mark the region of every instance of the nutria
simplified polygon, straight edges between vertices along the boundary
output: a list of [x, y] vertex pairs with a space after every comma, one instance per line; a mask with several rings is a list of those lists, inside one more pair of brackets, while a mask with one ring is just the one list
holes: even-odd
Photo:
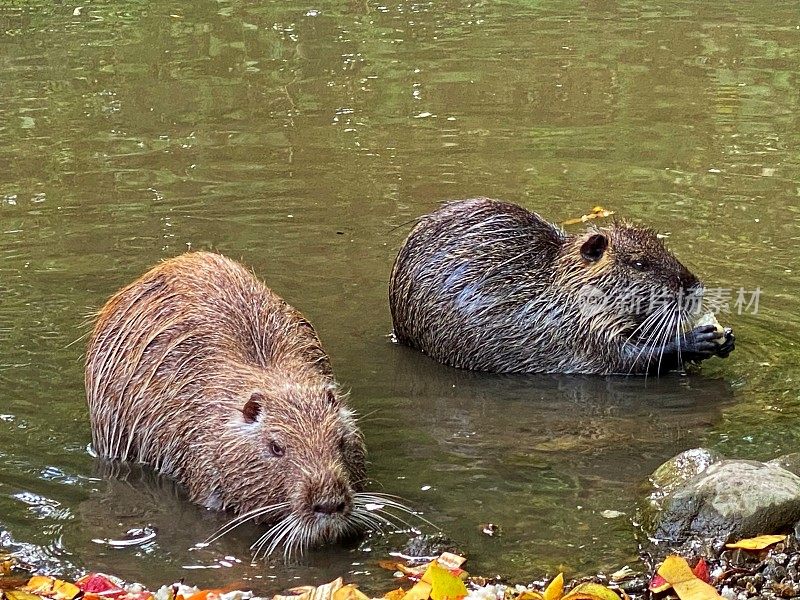
[[571, 235], [521, 206], [482, 197], [449, 203], [419, 219], [399, 251], [391, 275], [389, 298], [396, 339], [454, 367], [494, 372], [550, 372], [596, 374], [658, 373], [715, 356], [726, 357], [734, 348], [733, 332], [708, 325], [691, 328], [703, 284], [666, 249], [654, 231], [621, 222]]
[[85, 375], [94, 449], [102, 458], [145, 463], [185, 485], [191, 500], [210, 509], [229, 510], [238, 515], [232, 526], [251, 518], [275, 525], [255, 544], [256, 549], [270, 552], [282, 543], [288, 552], [335, 539], [385, 520], [375, 508], [376, 497], [362, 492], [365, 475], [365, 446], [353, 415], [333, 377], [330, 362], [311, 323], [239, 264], [218, 254], [197, 251], [166, 260], [114, 295], [100, 311], [88, 347]]

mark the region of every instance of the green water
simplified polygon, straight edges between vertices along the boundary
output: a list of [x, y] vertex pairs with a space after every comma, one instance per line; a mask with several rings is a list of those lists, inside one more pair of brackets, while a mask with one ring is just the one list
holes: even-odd
[[[794, 2], [419, 2], [117, 1], [76, 3], [0, 2], [0, 541], [43, 568], [63, 574], [98, 568], [153, 585], [181, 577], [205, 585], [239, 584], [265, 592], [344, 574], [368, 589], [388, 589], [390, 576], [374, 565], [387, 548], [376, 539], [371, 552], [345, 547], [315, 551], [298, 564], [250, 562], [248, 547], [259, 532], [247, 528], [202, 551], [188, 551], [226, 520], [190, 505], [168, 481], [103, 474], [86, 451], [89, 433], [82, 383], [83, 324], [111, 293], [160, 259], [191, 249], [215, 249], [243, 261], [314, 322], [356, 409], [363, 414], [375, 488], [401, 495], [454, 538], [469, 555], [468, 569], [521, 581], [563, 568], [574, 574], [618, 566], [635, 559], [634, 529], [629, 520], [640, 483], [656, 465], [680, 450], [705, 443], [732, 456], [767, 458], [797, 449], [800, 439], [798, 259], [800, 255], [800, 15]], [[412, 219], [447, 199], [477, 195], [515, 200], [557, 222], [583, 214], [597, 204], [664, 232], [674, 252], [713, 288], [762, 290], [758, 313], [732, 311], [719, 319], [737, 332], [738, 348], [727, 361], [711, 360], [699, 374], [651, 380], [554, 377], [503, 378], [454, 371], [391, 343], [386, 291], [390, 265]], [[142, 547], [115, 549], [94, 542], [149, 523], [159, 528], [156, 540]], [[481, 522], [497, 523], [503, 533], [490, 539], [479, 531]], [[606, 510], [626, 512], [622, 518], [605, 518]]]

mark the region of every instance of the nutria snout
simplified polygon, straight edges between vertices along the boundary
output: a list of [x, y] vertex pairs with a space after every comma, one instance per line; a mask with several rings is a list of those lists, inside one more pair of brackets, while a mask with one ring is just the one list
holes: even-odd
[[518, 205], [485, 198], [452, 202], [419, 219], [400, 249], [391, 274], [389, 297], [395, 338], [450, 366], [494, 372], [549, 372], [597, 374], [662, 372], [715, 356], [726, 357], [734, 348], [734, 335], [713, 325], [691, 326], [704, 290], [701, 281], [672, 255], [652, 230], [621, 222], [571, 235]]
[[88, 347], [85, 376], [94, 448], [102, 458], [145, 463], [183, 483], [192, 501], [214, 510], [230, 510], [238, 515], [222, 533], [252, 518], [273, 525], [253, 547], [268, 554], [281, 544], [291, 552], [387, 523], [386, 507], [404, 510], [396, 501], [363, 492], [365, 477], [365, 446], [353, 414], [334, 378], [329, 360], [311, 323], [239, 264], [218, 254], [197, 251], [166, 260], [114, 295], [100, 311]]

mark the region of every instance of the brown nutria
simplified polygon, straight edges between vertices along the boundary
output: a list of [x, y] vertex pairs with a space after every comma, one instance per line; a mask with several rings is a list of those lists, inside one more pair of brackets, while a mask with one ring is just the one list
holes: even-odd
[[363, 492], [365, 473], [365, 446], [353, 415], [335, 381], [328, 358], [311, 323], [239, 264], [218, 254], [197, 251], [166, 260], [114, 295], [100, 311], [89, 344], [84, 375], [95, 451], [104, 458], [145, 463], [183, 483], [191, 500], [211, 509], [230, 510], [238, 515], [227, 530], [251, 518], [274, 525], [253, 547], [270, 554], [281, 543], [289, 553], [385, 522], [379, 507], [394, 503]]
[[726, 357], [734, 348], [734, 335], [713, 325], [697, 326], [687, 332], [704, 289], [701, 282], [666, 249], [654, 231], [620, 222], [571, 235], [520, 206], [484, 197], [449, 203], [419, 219], [399, 251], [391, 276], [389, 297], [396, 339], [454, 367], [495, 372], [551, 372], [597, 374], [661, 372], [714, 356]]

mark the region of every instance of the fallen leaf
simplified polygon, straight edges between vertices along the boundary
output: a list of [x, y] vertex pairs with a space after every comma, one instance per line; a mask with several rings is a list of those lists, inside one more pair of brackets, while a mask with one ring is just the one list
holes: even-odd
[[692, 570], [692, 571], [697, 578], [707, 583], [710, 583], [710, 574], [708, 566], [704, 558], [702, 556], [698, 562]]
[[406, 593], [403, 588], [398, 588], [388, 592], [382, 597], [388, 600], [401, 600]]
[[735, 543], [726, 544], [726, 548], [734, 549], [735, 548], [747, 550], [761, 550], [766, 548], [779, 542], [785, 541], [786, 537], [785, 535], [763, 535], [755, 537], [741, 540]]
[[[648, 587], [650, 591], [656, 594], [666, 591], [672, 587], [662, 576], [656, 573], [653, 577]], [[710, 573], [705, 559], [701, 557], [697, 564], [692, 570], [695, 576], [705, 582], [710, 584]]]
[[444, 552], [436, 560], [437, 563], [443, 567], [451, 571], [460, 569], [460, 568], [466, 560], [466, 558], [449, 552]]
[[333, 594], [333, 600], [368, 600], [370, 599], [353, 584], [348, 584], [335, 591]]
[[25, 591], [17, 590], [11, 591], [5, 591], [3, 594], [6, 600], [41, 600], [41, 596], [36, 595]]
[[0, 553], [0, 576], [6, 576], [10, 574], [14, 565], [14, 557], [4, 553]]
[[595, 206], [589, 214], [583, 215], [580, 217], [569, 219], [563, 222], [563, 225], [569, 225], [583, 223], [593, 219], [604, 218], [615, 214], [614, 211], [605, 210], [602, 206]]
[[95, 594], [107, 598], [114, 598], [126, 595], [127, 591], [122, 588], [120, 584], [114, 581], [107, 576], [99, 573], [90, 573], [76, 581], [76, 585], [87, 594]]
[[685, 559], [676, 555], [668, 556], [656, 572], [663, 577], [665, 581], [671, 585], [681, 600], [720, 600], [721, 596], [717, 592], [714, 587], [697, 577], [689, 566]]
[[626, 580], [631, 578], [635, 576], [636, 572], [627, 565], [626, 565], [620, 569], [612, 574], [611, 573], [610, 580], [613, 582], [618, 582]]
[[341, 577], [329, 583], [319, 586], [301, 586], [293, 588], [289, 590], [293, 595], [275, 595], [272, 600], [332, 600], [333, 594], [338, 590], [343, 587], [343, 579]]
[[536, 591], [532, 590], [525, 590], [513, 599], [516, 600], [543, 600], [542, 594]]
[[620, 600], [620, 597], [612, 590], [600, 584], [588, 582], [579, 585], [564, 596], [562, 600]]
[[401, 600], [426, 600], [430, 597], [432, 588], [431, 584], [425, 581], [419, 581], [410, 589], [404, 594]]
[[186, 600], [218, 600], [223, 591], [219, 589], [208, 589], [206, 590], [201, 590], [189, 596]]
[[58, 600], [73, 600], [82, 590], [74, 584], [65, 581], [43, 576], [33, 576], [21, 590], [26, 591], [40, 596], [44, 596]]
[[652, 593], [656, 594], [661, 593], [671, 588], [671, 584], [667, 582], [664, 578], [656, 573], [651, 580], [649, 584], [648, 588]]
[[431, 585], [430, 596], [431, 600], [454, 600], [465, 597], [468, 591], [463, 581], [455, 574], [449, 570], [441, 566], [437, 561], [433, 561], [429, 566], [422, 578], [421, 582], [426, 582]]
[[382, 568], [392, 571], [398, 571], [407, 577], [411, 579], [417, 580], [421, 578], [428, 566], [427, 564], [411, 567], [402, 562], [387, 560], [379, 560], [378, 565]]
[[563, 573], [559, 573], [547, 586], [542, 594], [543, 600], [558, 600], [563, 597], [564, 585], [564, 578]]

